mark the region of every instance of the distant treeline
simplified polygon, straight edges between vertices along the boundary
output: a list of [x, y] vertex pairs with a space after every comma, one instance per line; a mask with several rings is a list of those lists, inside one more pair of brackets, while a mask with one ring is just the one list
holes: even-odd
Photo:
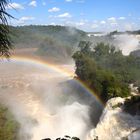
[[107, 35], [116, 35], [127, 34], [136, 35], [140, 35], [140, 30], [133, 31], [129, 31], [121, 32], [116, 30], [111, 32]]
[[133, 34], [140, 35], [140, 30], [135, 30], [137, 31], [127, 31], [128, 34]]
[[76, 70], [75, 72], [78, 78], [85, 82], [90, 88], [94, 90], [97, 95], [105, 102], [109, 99], [113, 97], [126, 97], [130, 95], [130, 91], [129, 84], [133, 83], [136, 86], [140, 87], [140, 58], [138, 57], [133, 56], [135, 55], [124, 56], [120, 50], [117, 51], [114, 46], [108, 45], [110, 44], [99, 43], [94, 47], [96, 48], [91, 48], [91, 42], [83, 41], [79, 43], [79, 49], [78, 51], [74, 53], [73, 57], [75, 61], [76, 66]]
[[[60, 25], [53, 26], [51, 25], [47, 26], [35, 25], [31, 25], [29, 26], [24, 26], [10, 27], [11, 33], [11, 38], [14, 44], [23, 43], [27, 44], [30, 43], [30, 44], [36, 42], [38, 45], [38, 40], [39, 42], [41, 41], [47, 37], [48, 37], [52, 38], [61, 42], [61, 41], [66, 43], [71, 44], [75, 43], [75, 41], [79, 41], [86, 33], [84, 31], [80, 30], [79, 30], [75, 28], [64, 26], [58, 26]], [[31, 47], [33, 46], [29, 46], [27, 47]], [[26, 47], [28, 46], [23, 46]]]
[[86, 38], [86, 34], [84, 31], [76, 29], [76, 28], [64, 26], [57, 26], [59, 25], [53, 26], [52, 25], [48, 26], [31, 25], [29, 26], [24, 26], [14, 27], [10, 27], [11, 31], [11, 39], [15, 48], [37, 48], [37, 50], [35, 53], [35, 55], [54, 58], [58, 60], [65, 60], [70, 59], [72, 54], [75, 49], [75, 47], [79, 41], [84, 39]]

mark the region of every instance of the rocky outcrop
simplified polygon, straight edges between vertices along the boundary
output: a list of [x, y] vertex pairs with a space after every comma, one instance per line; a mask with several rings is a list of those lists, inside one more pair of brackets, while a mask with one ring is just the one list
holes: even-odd
[[137, 140], [136, 137], [133, 139], [130, 137], [134, 132], [136, 130], [140, 128], [140, 116], [138, 115], [134, 115], [132, 116], [131, 114], [124, 112], [123, 108], [124, 108], [125, 99], [118, 97], [117, 98], [113, 98], [107, 102], [106, 106], [100, 119], [100, 121], [97, 126], [96, 128], [92, 129], [87, 138], [87, 140], [96, 140], [97, 137], [100, 140], [121, 140], [125, 138], [129, 139], [130, 140]]

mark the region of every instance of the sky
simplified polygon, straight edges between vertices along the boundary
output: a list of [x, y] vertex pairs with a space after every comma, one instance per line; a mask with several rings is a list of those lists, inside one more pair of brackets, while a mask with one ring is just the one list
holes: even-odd
[[87, 31], [103, 31], [107, 32], [117, 30], [121, 31], [130, 30], [136, 30], [140, 29], [140, 0], [11, 0], [9, 4], [6, 8], [9, 13], [17, 19], [11, 19], [9, 23], [15, 26], [31, 25], [60, 25], [73, 26], [80, 29]]

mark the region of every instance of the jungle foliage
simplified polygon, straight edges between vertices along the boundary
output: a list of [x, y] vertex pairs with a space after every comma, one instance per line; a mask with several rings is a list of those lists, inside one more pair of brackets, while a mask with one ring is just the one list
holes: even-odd
[[127, 56], [124, 56], [120, 50], [116, 50], [114, 46], [108, 45], [110, 44], [99, 43], [93, 48], [91, 48], [91, 42], [83, 41], [81, 41], [78, 46], [79, 50], [78, 51], [74, 53], [73, 58], [75, 61], [76, 66], [76, 70], [75, 72], [78, 78], [86, 83], [90, 88], [94, 90], [97, 95], [105, 102], [109, 99], [113, 97], [126, 97], [130, 95], [130, 91], [129, 86], [130, 83], [134, 83], [135, 85], [140, 86], [140, 58], [131, 55]]
[[9, 111], [8, 109], [1, 105], [0, 106], [0, 140], [18, 140], [17, 133], [19, 128], [19, 124], [17, 123], [12, 115]]

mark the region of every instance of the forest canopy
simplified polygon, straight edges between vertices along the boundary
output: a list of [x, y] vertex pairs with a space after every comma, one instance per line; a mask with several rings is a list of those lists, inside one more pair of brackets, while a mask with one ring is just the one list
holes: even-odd
[[111, 45], [102, 43], [102, 42], [97, 44], [93, 49], [91, 46], [91, 42], [85, 41], [81, 41], [78, 46], [79, 50], [78, 51], [74, 53], [73, 58], [75, 60], [76, 70], [75, 72], [78, 78], [86, 83], [90, 88], [94, 90], [99, 97], [105, 102], [109, 99], [115, 97], [126, 97], [130, 95], [130, 93], [129, 84], [133, 83], [137, 86], [140, 86], [140, 71], [139, 73], [140, 65], [140, 58], [131, 55], [127, 56], [124, 56], [120, 50], [116, 50], [116, 47]]
[[11, 113], [7, 108], [2, 105], [0, 105], [0, 139], [3, 140], [18, 140], [18, 134], [17, 134], [19, 129], [19, 125], [15, 120], [15, 119]]

